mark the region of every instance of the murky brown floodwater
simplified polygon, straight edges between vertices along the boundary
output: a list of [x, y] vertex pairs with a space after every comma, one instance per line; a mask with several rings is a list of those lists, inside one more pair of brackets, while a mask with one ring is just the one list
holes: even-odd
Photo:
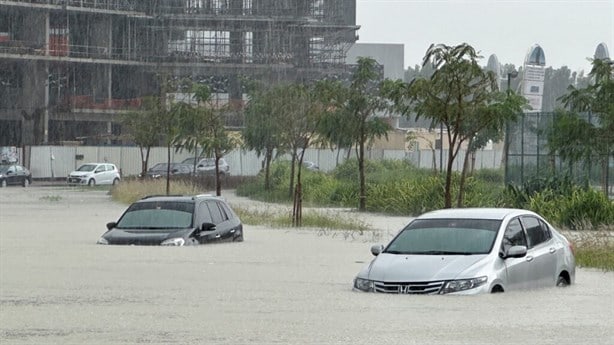
[[[373, 241], [369, 234], [352, 240], [311, 232], [246, 226], [246, 242], [181, 248], [101, 246], [95, 244], [108, 221], [116, 220], [126, 206], [111, 202], [106, 192], [32, 186], [26, 190], [19, 187], [0, 189], [0, 344], [337, 344], [614, 344], [614, 274], [584, 269], [577, 270], [576, 285], [566, 288], [468, 297], [454, 296], [415, 296], [363, 294], [351, 291], [351, 281], [360, 268], [371, 259], [369, 248]], [[405, 219], [370, 216], [372, 222], [389, 234], [404, 224]]]

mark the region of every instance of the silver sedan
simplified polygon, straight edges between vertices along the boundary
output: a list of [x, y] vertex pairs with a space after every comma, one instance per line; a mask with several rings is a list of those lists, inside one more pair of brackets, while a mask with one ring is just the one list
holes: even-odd
[[405, 294], [474, 294], [567, 285], [575, 283], [575, 259], [571, 243], [542, 217], [531, 211], [516, 209], [488, 208], [444, 209], [423, 214], [412, 221], [392, 239], [388, 246], [376, 245], [371, 248], [372, 254], [376, 256], [354, 279], [354, 289], [360, 291]]

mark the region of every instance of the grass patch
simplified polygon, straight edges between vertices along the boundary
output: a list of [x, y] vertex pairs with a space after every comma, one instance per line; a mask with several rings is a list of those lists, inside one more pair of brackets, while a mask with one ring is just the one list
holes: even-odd
[[[166, 195], [166, 180], [162, 179], [156, 180], [136, 180], [125, 180], [111, 189], [111, 195], [113, 200], [126, 204], [130, 204], [148, 195]], [[189, 181], [178, 180], [180, 181], [171, 181], [170, 186], [170, 195], [192, 195], [206, 193], [200, 187]]]
[[[349, 230], [361, 232], [368, 231], [370, 227], [363, 222], [349, 217], [344, 216], [338, 212], [332, 211], [303, 210], [302, 227], [313, 228], [324, 230]], [[269, 226], [277, 228], [284, 228], [292, 226], [291, 215], [291, 210], [279, 210], [267, 209], [263, 210], [238, 207], [232, 205], [233, 209], [241, 219], [244, 224]]]
[[588, 267], [601, 269], [605, 271], [614, 271], [614, 237], [612, 236], [610, 231], [583, 231], [578, 233], [578, 235], [574, 242], [576, 264], [581, 267]]
[[62, 198], [61, 196], [57, 195], [48, 195], [40, 198], [40, 200], [51, 202], [57, 202], [61, 200]]

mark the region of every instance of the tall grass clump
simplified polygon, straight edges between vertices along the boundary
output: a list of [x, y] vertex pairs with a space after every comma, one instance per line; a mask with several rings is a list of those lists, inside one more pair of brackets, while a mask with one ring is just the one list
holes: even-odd
[[603, 226], [614, 225], [614, 202], [610, 200], [601, 192], [591, 188], [575, 185], [568, 177], [556, 177], [530, 180], [522, 186], [508, 186], [504, 194], [504, 206], [529, 209], [543, 216], [554, 224], [572, 229], [593, 229]]
[[574, 241], [575, 256], [577, 265], [583, 267], [591, 267], [601, 269], [605, 271], [614, 271], [614, 238], [608, 229], [602, 229], [598, 231], [584, 232], [575, 233], [577, 238]]
[[[113, 200], [123, 203], [128, 204], [132, 203], [148, 195], [166, 195], [166, 179], [149, 179], [145, 180], [135, 179], [130, 180], [126, 179], [111, 189], [111, 196]], [[190, 181], [178, 180], [176, 181], [171, 181], [170, 188], [170, 194], [175, 195], [193, 195], [206, 192]]]
[[[417, 168], [408, 161], [400, 160], [365, 161], [367, 185], [367, 211], [403, 215], [417, 215], [424, 212], [444, 207], [444, 176], [430, 170]], [[356, 159], [351, 159], [339, 164], [331, 173], [316, 172], [304, 170], [302, 176], [303, 200], [305, 205], [315, 206], [357, 207], [359, 199], [359, 179]], [[264, 191], [264, 179], [261, 175], [256, 181], [238, 188], [238, 194], [259, 200], [272, 202], [290, 202], [289, 189], [289, 181], [290, 167], [288, 162], [275, 162], [271, 168], [271, 190]], [[499, 201], [503, 189], [500, 183], [492, 182], [496, 177], [484, 181], [476, 177], [468, 177], [465, 186], [464, 206], [478, 207], [491, 205]], [[453, 191], [457, 196], [460, 175], [456, 172], [453, 177]]]

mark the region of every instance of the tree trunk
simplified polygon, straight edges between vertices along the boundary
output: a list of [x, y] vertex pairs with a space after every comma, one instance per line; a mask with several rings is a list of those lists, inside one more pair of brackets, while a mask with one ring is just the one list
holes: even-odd
[[[457, 207], [460, 208], [463, 206], [464, 190], [465, 182], [469, 164], [469, 157], [472, 153], [472, 152], [468, 150], [465, 154], [463, 165], [463, 169], [462, 170], [459, 185], [459, 189], [457, 201]], [[470, 148], [472, 141], [473, 140], [470, 140], [468, 147], [469, 146]]]
[[302, 190], [301, 175], [301, 171], [305, 148], [303, 148], [302, 152], [298, 158], [297, 182], [294, 194], [294, 200], [293, 209], [292, 222], [293, 226], [298, 227], [302, 226]]
[[167, 145], [167, 167], [166, 186], [166, 195], [170, 195], [170, 171], [171, 151], [171, 146], [169, 142]]
[[364, 162], [364, 157], [365, 153], [364, 144], [365, 140], [363, 139], [364, 135], [361, 132], [361, 140], [359, 144], [358, 160], [359, 172], [360, 185], [359, 206], [359, 211], [363, 212], [366, 211], [366, 182]]
[[294, 180], [295, 166], [297, 155], [297, 148], [293, 148], [291, 163], [291, 173], [290, 177], [289, 196], [291, 199], [294, 194]]
[[270, 190], [270, 165], [272, 158], [272, 150], [267, 148], [265, 154], [264, 171], [265, 169], [265, 179], [264, 186], [265, 190]]
[[219, 168], [219, 161], [221, 157], [221, 156], [217, 150], [215, 152], [215, 169], [216, 189], [216, 196], [221, 196], [221, 178]]
[[451, 145], [449, 149], [448, 160], [447, 164], [446, 177], [444, 197], [444, 208], [452, 208], [451, 182], [452, 184], [452, 170], [454, 158], [453, 151], [453, 146]]

